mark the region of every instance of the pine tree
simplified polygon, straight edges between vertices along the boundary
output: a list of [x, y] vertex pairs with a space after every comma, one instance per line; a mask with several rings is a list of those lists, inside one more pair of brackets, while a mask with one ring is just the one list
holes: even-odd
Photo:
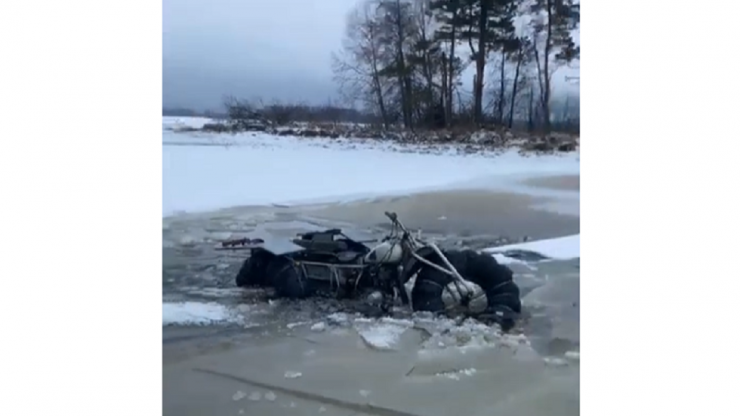
[[538, 79], [540, 90], [540, 105], [542, 113], [544, 129], [548, 133], [551, 129], [551, 76], [561, 66], [579, 58], [580, 52], [580, 47], [575, 45], [572, 35], [572, 31], [578, 28], [580, 21], [580, 5], [573, 0], [533, 0], [529, 10], [534, 16], [532, 23], [535, 39], [535, 56], [538, 72]]
[[430, 3], [430, 8], [435, 15], [439, 26], [435, 33], [435, 40], [449, 44], [449, 49], [447, 54], [441, 53], [443, 78], [442, 89], [445, 112], [445, 116], [448, 126], [452, 119], [454, 87], [462, 67], [462, 62], [456, 55], [456, 45], [460, 38], [461, 27], [464, 21], [463, 14], [465, 10], [466, 3], [462, 0], [432, 0]]
[[515, 32], [514, 21], [516, 9], [516, 0], [461, 0], [463, 4], [462, 27], [461, 38], [467, 41], [471, 52], [471, 59], [475, 64], [476, 71], [473, 88], [474, 101], [473, 118], [476, 123], [483, 123], [482, 105], [484, 84], [484, 77], [487, 58], [490, 52], [501, 50], [509, 39], [513, 38]]

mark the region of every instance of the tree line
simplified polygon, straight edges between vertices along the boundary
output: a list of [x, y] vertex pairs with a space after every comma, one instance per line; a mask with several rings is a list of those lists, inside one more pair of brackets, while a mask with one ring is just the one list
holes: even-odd
[[224, 111], [205, 111], [201, 112], [186, 108], [164, 107], [163, 116], [192, 117], [204, 117], [214, 119], [228, 119], [234, 121], [249, 121], [264, 120], [276, 125], [283, 125], [294, 122], [352, 123], [376, 123], [377, 121], [372, 115], [354, 108], [347, 108], [337, 104], [333, 104], [330, 99], [326, 104], [318, 105], [300, 102], [295, 103], [275, 101], [267, 104], [260, 99], [249, 100], [228, 96], [223, 99]]
[[[332, 56], [332, 69], [343, 98], [353, 105], [359, 104], [378, 119], [386, 128], [401, 123], [405, 128], [493, 124], [511, 127], [525, 120], [528, 129], [548, 132], [553, 129], [553, 118], [563, 121], [553, 109], [552, 77], [557, 70], [578, 60], [580, 56], [580, 47], [576, 45], [572, 34], [580, 24], [580, 4], [575, 0], [361, 0], [347, 18], [345, 34], [341, 50]], [[471, 88], [462, 88], [462, 73], [471, 66], [475, 70]]]

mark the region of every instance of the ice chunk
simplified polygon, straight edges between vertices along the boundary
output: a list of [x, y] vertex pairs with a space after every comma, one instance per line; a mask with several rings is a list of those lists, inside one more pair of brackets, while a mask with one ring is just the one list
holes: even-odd
[[326, 324], [323, 322], [319, 322], [312, 325], [310, 329], [313, 331], [322, 331], [326, 329]]

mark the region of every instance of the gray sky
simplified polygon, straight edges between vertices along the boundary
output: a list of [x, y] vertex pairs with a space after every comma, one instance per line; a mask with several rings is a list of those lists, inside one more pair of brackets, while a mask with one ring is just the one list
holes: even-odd
[[163, 103], [170, 106], [181, 105], [200, 109], [220, 107], [224, 94], [231, 94], [246, 98], [262, 97], [266, 102], [273, 100], [323, 102], [336, 93], [331, 72], [331, 53], [340, 49], [346, 15], [356, 0], [163, 0]]
[[163, 0], [163, 105], [170, 107], [180, 106], [200, 110], [221, 108], [223, 96], [229, 94], [244, 98], [262, 98], [266, 103], [276, 99], [282, 101], [320, 103], [336, 97], [337, 88], [332, 80], [331, 65], [331, 53], [340, 49], [345, 26], [345, 17], [358, 0]]

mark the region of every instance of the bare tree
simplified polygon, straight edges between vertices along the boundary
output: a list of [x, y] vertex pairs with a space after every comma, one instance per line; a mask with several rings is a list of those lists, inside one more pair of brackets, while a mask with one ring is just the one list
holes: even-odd
[[405, 0], [378, 0], [377, 9], [379, 17], [381, 42], [385, 47], [387, 64], [381, 71], [382, 75], [396, 80], [396, 90], [399, 96], [397, 100], [399, 105], [403, 123], [405, 127], [413, 127], [413, 113], [412, 98], [413, 94], [412, 81], [412, 69], [408, 59], [410, 52], [411, 44], [409, 40], [413, 39], [416, 32], [415, 21], [413, 14], [412, 4]]
[[235, 130], [243, 130], [254, 124], [254, 120], [261, 119], [261, 115], [258, 112], [253, 104], [246, 100], [231, 96], [224, 97], [224, 106], [226, 110], [228, 119]]
[[515, 107], [519, 91], [526, 86], [527, 80], [527, 76], [522, 76], [529, 65], [532, 55], [532, 46], [530, 40], [525, 37], [518, 37], [517, 49], [514, 55], [515, 65], [515, 70], [510, 101], [510, 105], [507, 124], [509, 128], [513, 128], [513, 123]]
[[[357, 103], [380, 119], [385, 127], [398, 123], [408, 128], [450, 125], [468, 120], [473, 124], [481, 124], [486, 118], [512, 128], [517, 121], [526, 121], [530, 128], [552, 129], [550, 117], [562, 118], [552, 108], [552, 75], [560, 66], [578, 59], [579, 50], [570, 34], [579, 22], [579, 7], [574, 0], [362, 0], [348, 17], [342, 50], [332, 56], [334, 74], [342, 95], [353, 108]], [[470, 62], [475, 66], [472, 95], [460, 90], [462, 72]], [[513, 22], [520, 13], [528, 19], [525, 32], [518, 32]], [[471, 56], [466, 54], [459, 49], [460, 44], [468, 44]], [[483, 96], [486, 87], [486, 97], [492, 98], [484, 109]]]
[[[488, 46], [486, 42], [488, 26], [488, 13], [491, 2], [490, 0], [481, 0], [476, 17], [472, 4], [467, 10], [469, 28], [467, 33], [467, 37], [471, 53], [471, 58], [475, 63], [476, 72], [473, 81], [473, 91], [474, 99], [473, 118], [476, 123], [482, 122], [482, 104], [484, 84], [484, 74], [488, 51]], [[477, 50], [473, 43], [477, 38]]]
[[438, 43], [432, 39], [433, 29], [433, 16], [430, 7], [430, 0], [414, 0], [414, 6], [413, 13], [416, 20], [415, 25], [417, 31], [414, 42], [414, 47], [412, 61], [418, 68], [418, 72], [423, 80], [423, 91], [421, 99], [428, 113], [435, 105], [435, 88], [438, 87], [441, 91], [441, 86], [435, 83], [435, 79], [440, 70], [440, 49]]
[[381, 61], [383, 49], [380, 33], [380, 25], [376, 18], [377, 10], [374, 5], [366, 1], [357, 6], [348, 16], [342, 49], [340, 53], [332, 55], [332, 66], [335, 80], [340, 84], [340, 91], [347, 100], [353, 102], [361, 101], [368, 107], [378, 113], [385, 128], [388, 128], [390, 120], [386, 104], [386, 100], [381, 72]]
[[[466, 15], [467, 30], [463, 32], [463, 37], [467, 39], [471, 54], [471, 59], [475, 64], [476, 72], [473, 82], [474, 108], [474, 118], [477, 124], [483, 121], [483, 108], [482, 104], [484, 88], [484, 75], [488, 54], [492, 51], [500, 51], [512, 37], [515, 31], [514, 22], [517, 0], [467, 0]], [[477, 47], [473, 44], [477, 42]]]

